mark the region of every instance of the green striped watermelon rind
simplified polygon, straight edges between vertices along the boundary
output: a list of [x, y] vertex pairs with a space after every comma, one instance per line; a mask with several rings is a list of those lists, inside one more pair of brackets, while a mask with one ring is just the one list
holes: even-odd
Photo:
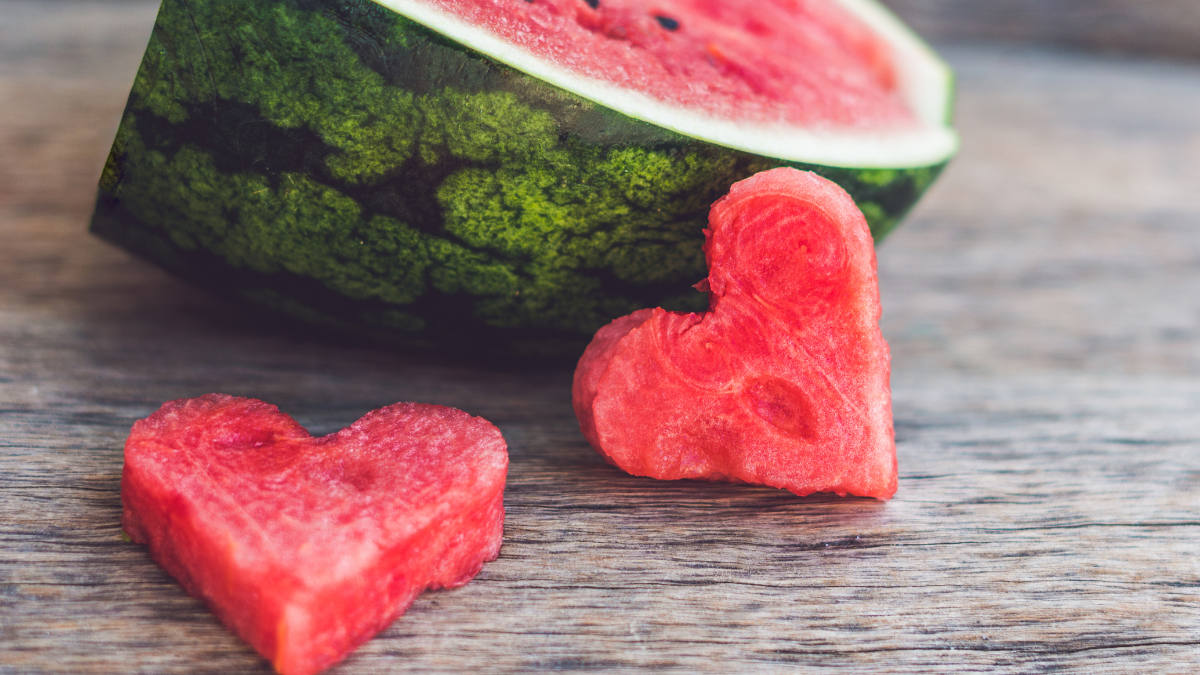
[[689, 288], [706, 274], [702, 246], [709, 205], [738, 180], [779, 165], [811, 170], [838, 183], [854, 197], [878, 241], [896, 225], [943, 168], [947, 158], [923, 167], [854, 169], [782, 160], [724, 147], [630, 117], [512, 68], [368, 0], [243, 0], [164, 0], [100, 184], [92, 231], [219, 295], [314, 324], [412, 348], [440, 348], [471, 355], [576, 358], [596, 330], [613, 318], [647, 306], [700, 311], [708, 297]]

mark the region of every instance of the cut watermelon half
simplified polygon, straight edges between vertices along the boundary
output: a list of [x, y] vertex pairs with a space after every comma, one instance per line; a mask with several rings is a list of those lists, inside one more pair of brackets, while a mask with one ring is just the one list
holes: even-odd
[[713, 205], [705, 248], [711, 275], [700, 285], [711, 293], [709, 312], [688, 314], [646, 309], [619, 319], [599, 331], [577, 365], [572, 400], [585, 438], [610, 462], [632, 474], [663, 479], [729, 480], [785, 488], [801, 496], [820, 491], [889, 499], [897, 488], [897, 467], [891, 415], [889, 351], [878, 326], [880, 311], [874, 251], [865, 221], [846, 192], [817, 175], [784, 168], [766, 172], [734, 185], [729, 195]]
[[312, 675], [337, 662], [400, 616], [423, 590], [463, 585], [478, 573], [485, 561], [496, 559], [501, 545], [507, 452], [501, 433], [487, 421], [447, 407], [406, 403], [374, 411], [338, 433], [316, 439], [276, 407], [257, 400], [216, 394], [167, 403], [152, 416], [135, 424], [127, 442], [122, 480], [123, 528], [135, 542], [148, 545], [150, 555], [192, 595], [205, 601], [220, 620], [286, 675]]
[[815, 172], [841, 185], [856, 201], [877, 240], [893, 229], [937, 176], [958, 146], [949, 122], [953, 79], [944, 64], [893, 16], [869, 0], [401, 0], [165, 0], [101, 182], [93, 231], [218, 294], [333, 329], [413, 347], [506, 357], [575, 360], [596, 329], [643, 306], [699, 311], [705, 300], [689, 288], [705, 273], [702, 246], [707, 207], [735, 182], [781, 165]]

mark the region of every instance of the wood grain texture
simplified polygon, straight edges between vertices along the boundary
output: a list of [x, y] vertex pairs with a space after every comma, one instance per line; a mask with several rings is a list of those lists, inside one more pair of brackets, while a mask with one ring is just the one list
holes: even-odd
[[911, 218], [879, 250], [885, 333], [892, 345], [900, 491], [892, 502], [795, 496], [764, 488], [633, 478], [605, 465], [579, 436], [569, 402], [570, 372], [482, 369], [283, 333], [266, 318], [242, 314], [85, 234], [95, 182], [154, 13], [147, 3], [2, 3], [0, 25], [0, 673], [268, 673], [270, 668], [119, 533], [121, 448], [130, 425], [168, 399], [220, 391], [274, 401], [317, 434], [337, 430], [370, 409], [404, 399], [454, 405], [494, 421], [506, 435], [512, 454], [505, 547], [467, 587], [423, 595], [408, 614], [331, 673], [585, 671], [615, 672], [1190, 673], [1200, 669], [1200, 202], [1200, 68], [963, 48], [947, 53], [960, 74], [963, 152]]
[[920, 33], [930, 39], [963, 41], [981, 40], [1049, 46], [1063, 46], [1096, 51], [1169, 57], [1190, 60], [1200, 59], [1200, 3], [1189, 0], [880, 0]]

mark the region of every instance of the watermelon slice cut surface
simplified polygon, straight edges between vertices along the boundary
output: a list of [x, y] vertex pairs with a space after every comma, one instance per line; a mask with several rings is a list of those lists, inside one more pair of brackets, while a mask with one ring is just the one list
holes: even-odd
[[618, 319], [599, 331], [576, 367], [572, 400], [585, 438], [610, 462], [632, 474], [663, 479], [729, 480], [785, 488], [801, 496], [820, 491], [889, 499], [897, 488], [897, 468], [891, 415], [889, 350], [879, 328], [880, 309], [874, 252], [867, 224], [849, 196], [833, 183], [812, 174], [781, 167], [738, 183], [712, 207], [705, 248], [710, 276], [697, 286], [709, 291], [710, 307], [706, 313], [677, 313], [648, 308]]
[[579, 0], [535, 0], [518, 4], [507, 0], [463, 0], [427, 3], [493, 34], [516, 49], [524, 49], [556, 67], [636, 93], [665, 104], [703, 112], [707, 117], [741, 120], [754, 123], [777, 122], [838, 128], [915, 128], [915, 118], [898, 90], [896, 61], [888, 44], [862, 21], [833, 0], [660, 0], [651, 4], [638, 0], [603, 0], [594, 7]]
[[525, 72], [640, 119], [693, 136], [764, 155], [841, 166], [920, 166], [946, 160], [958, 145], [956, 135], [946, 127], [950, 88], [948, 71], [900, 22], [870, 0], [509, 0], [379, 0], [386, 5]]
[[146, 544], [152, 557], [192, 595], [204, 600], [222, 622], [266, 657], [282, 675], [310, 675], [329, 667], [400, 616], [423, 590], [463, 585], [498, 555], [501, 544], [507, 452], [501, 433], [487, 421], [443, 406], [403, 403], [373, 411], [342, 431], [318, 439], [274, 406], [252, 399], [215, 394], [167, 403], [152, 416], [135, 424], [126, 445], [122, 480], [123, 528], [135, 542]]

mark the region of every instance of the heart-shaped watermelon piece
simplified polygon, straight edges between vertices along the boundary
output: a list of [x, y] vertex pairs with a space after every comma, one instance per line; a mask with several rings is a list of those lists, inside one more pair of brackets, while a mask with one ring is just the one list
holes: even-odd
[[308, 675], [329, 667], [400, 616], [422, 590], [463, 585], [499, 554], [508, 449], [498, 429], [487, 421], [447, 407], [402, 402], [370, 413], [339, 433], [314, 438], [291, 417], [258, 400], [213, 394], [168, 403], [148, 418], [135, 424], [126, 445], [122, 480], [123, 528], [135, 542], [147, 544], [151, 555], [194, 596], [204, 600], [225, 625], [265, 656], [283, 675]]
[[572, 399], [584, 436], [607, 460], [632, 474], [663, 479], [723, 480], [775, 486], [802, 495], [820, 491], [890, 499], [898, 484], [889, 387], [890, 356], [878, 324], [881, 312], [872, 239], [863, 215], [842, 188], [812, 173], [782, 168], [761, 173], [733, 185], [728, 195], [713, 204], [704, 248], [710, 276], [696, 286], [711, 293], [709, 311], [697, 314], [644, 309], [602, 327], [582, 356], [575, 374]]

